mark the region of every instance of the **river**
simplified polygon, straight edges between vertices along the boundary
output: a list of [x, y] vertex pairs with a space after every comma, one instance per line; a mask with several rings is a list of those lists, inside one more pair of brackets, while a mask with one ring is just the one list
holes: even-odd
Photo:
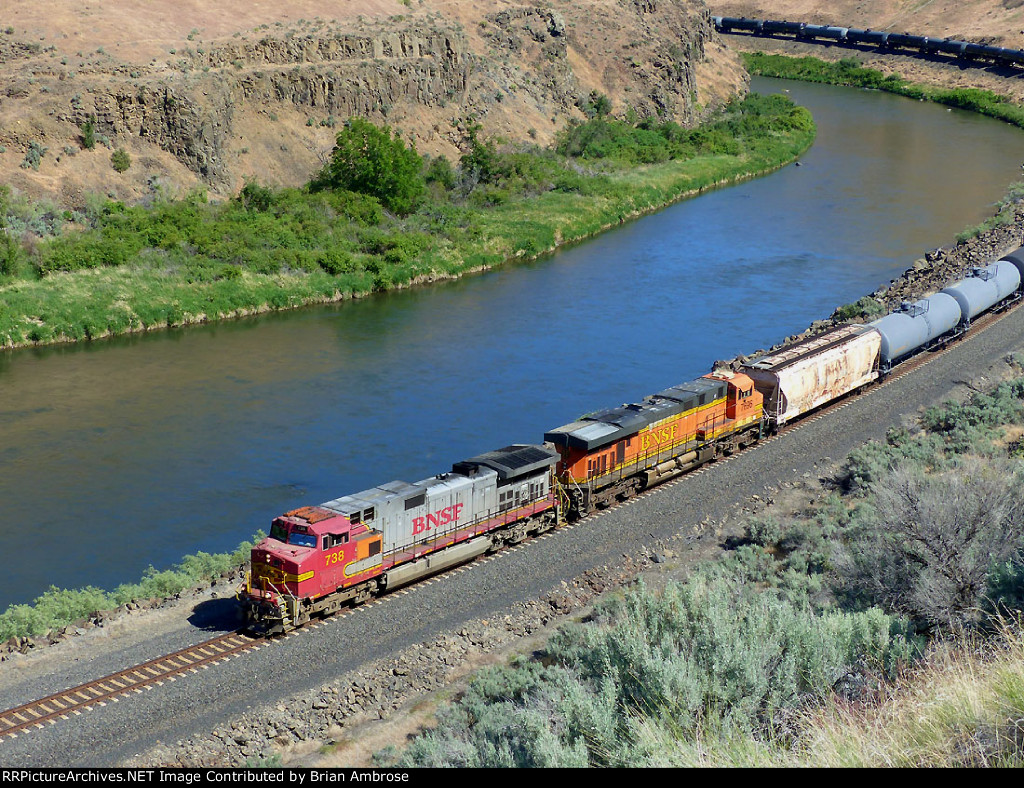
[[134, 337], [0, 353], [0, 529], [7, 559], [0, 584], [0, 607], [30, 600], [48, 587], [111, 586], [138, 578], [149, 565], [165, 569], [187, 552], [227, 550], [287, 509], [333, 498], [393, 479], [413, 481], [450, 469], [451, 462], [513, 442], [537, 442], [545, 431], [594, 409], [616, 405], [708, 372], [714, 360], [768, 346], [890, 280], [922, 254], [986, 217], [1024, 163], [1024, 133], [996, 121], [882, 93], [757, 78], [753, 85], [762, 92], [784, 90], [814, 113], [820, 136], [798, 166], [687, 201], [539, 260], [440, 284], [335, 305]]

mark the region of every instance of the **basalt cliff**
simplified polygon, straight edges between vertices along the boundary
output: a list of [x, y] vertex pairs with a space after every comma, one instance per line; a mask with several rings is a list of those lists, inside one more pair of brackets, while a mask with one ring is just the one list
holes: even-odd
[[[0, 13], [0, 182], [33, 199], [49, 199], [56, 208], [77, 207], [93, 193], [135, 202], [161, 190], [172, 195], [200, 186], [221, 197], [235, 193], [247, 178], [288, 186], [308, 181], [330, 151], [338, 127], [350, 116], [361, 115], [396, 128], [422, 152], [456, 158], [468, 123], [481, 123], [484, 134], [519, 144], [546, 144], [574, 118], [582, 118], [595, 97], [608, 96], [615, 116], [671, 118], [687, 126], [746, 88], [746, 77], [734, 56], [717, 40], [706, 5], [698, 0], [557, 0], [529, 5], [514, 2], [457, 0], [339, 0], [277, 4], [238, 1], [117, 0], [70, 9], [58, 0], [11, 0]], [[129, 168], [114, 169], [110, 157], [117, 148], [128, 152]]]

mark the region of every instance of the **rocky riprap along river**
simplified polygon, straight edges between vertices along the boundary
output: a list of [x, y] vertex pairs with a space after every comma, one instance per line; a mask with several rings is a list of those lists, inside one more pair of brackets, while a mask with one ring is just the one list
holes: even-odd
[[[940, 247], [927, 253], [887, 285], [883, 285], [868, 295], [883, 306], [885, 314], [895, 311], [903, 302], [912, 302], [934, 293], [966, 276], [972, 268], [988, 265], [1008, 253], [1024, 245], [1024, 207], [1018, 206], [1015, 210], [1013, 220], [948, 248]], [[726, 367], [736, 369], [751, 360], [847, 322], [869, 322], [878, 319], [879, 315], [868, 318], [842, 319], [839, 314], [841, 306], [829, 318], [814, 321], [803, 333], [792, 335], [769, 349], [762, 349], [727, 360], [715, 361], [715, 368]]]

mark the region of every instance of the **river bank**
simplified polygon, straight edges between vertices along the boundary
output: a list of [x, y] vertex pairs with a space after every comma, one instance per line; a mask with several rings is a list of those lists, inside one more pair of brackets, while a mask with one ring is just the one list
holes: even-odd
[[643, 126], [600, 118], [566, 132], [582, 138], [572, 154], [532, 147], [503, 149], [474, 140], [484, 164], [473, 164], [456, 174], [445, 159], [428, 164], [431, 191], [426, 203], [408, 216], [392, 216], [372, 197], [339, 190], [274, 190], [252, 183], [230, 203], [212, 206], [201, 193], [177, 202], [158, 202], [148, 209], [109, 202], [87, 219], [87, 228], [38, 243], [29, 261], [18, 249], [0, 260], [0, 270], [7, 274], [0, 289], [0, 348], [92, 339], [180, 326], [362, 297], [368, 294], [455, 278], [515, 261], [531, 260], [707, 190], [766, 174], [799, 157], [814, 142], [814, 124], [808, 112], [785, 101], [749, 96], [698, 130], [688, 131], [670, 123]]

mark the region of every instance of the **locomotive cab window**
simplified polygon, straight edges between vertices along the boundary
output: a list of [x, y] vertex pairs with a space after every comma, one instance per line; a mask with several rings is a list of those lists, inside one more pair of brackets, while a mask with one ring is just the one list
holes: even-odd
[[340, 545], [348, 543], [349, 539], [349, 533], [345, 533], [343, 534], [327, 534], [323, 536], [323, 549], [327, 550]]

